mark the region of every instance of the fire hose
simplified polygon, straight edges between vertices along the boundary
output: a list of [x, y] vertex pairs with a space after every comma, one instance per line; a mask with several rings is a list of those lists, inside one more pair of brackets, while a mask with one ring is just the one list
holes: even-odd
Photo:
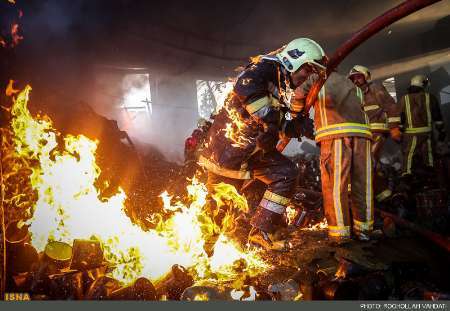
[[[326, 81], [328, 77], [342, 61], [347, 56], [357, 47], [375, 34], [386, 27], [399, 20], [417, 11], [440, 1], [442, 0], [407, 0], [399, 5], [387, 11], [383, 14], [374, 19], [355, 33], [337, 49], [327, 62], [327, 66], [326, 75], [320, 77], [315, 83], [308, 94], [303, 112], [303, 117], [309, 117], [309, 111], [316, 101], [318, 93]], [[281, 153], [290, 142], [290, 138], [283, 138], [276, 147]]]
[[389, 218], [393, 220], [397, 225], [408, 229], [418, 234], [428, 240], [432, 242], [444, 250], [448, 253], [450, 253], [450, 240], [436, 233], [429, 230], [423, 228], [413, 223], [391, 213], [384, 211], [380, 209], [376, 208], [375, 210], [384, 218]]

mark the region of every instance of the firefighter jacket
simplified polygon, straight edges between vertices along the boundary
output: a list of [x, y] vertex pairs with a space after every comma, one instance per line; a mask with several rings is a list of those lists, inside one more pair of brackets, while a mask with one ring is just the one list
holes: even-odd
[[399, 103], [400, 104], [402, 124], [404, 133], [412, 135], [419, 134], [430, 134], [433, 130], [433, 122], [439, 130], [443, 128], [442, 116], [438, 101], [434, 96], [420, 88], [416, 87], [410, 88], [410, 92], [402, 97]]
[[[314, 118], [316, 130], [316, 134], [315, 138], [317, 142], [329, 139], [345, 137], [358, 137], [371, 138], [371, 132], [367, 115], [363, 112], [361, 97], [357, 97], [357, 89], [353, 83], [345, 77], [337, 73], [332, 73], [329, 77], [320, 91], [318, 97], [314, 105]], [[307, 95], [313, 84], [318, 77], [313, 76], [295, 90], [295, 101], [305, 101]]]
[[389, 129], [399, 127], [400, 123], [400, 112], [394, 100], [390, 95], [382, 84], [378, 83], [370, 82], [360, 89], [357, 89], [358, 95], [363, 97], [363, 109], [368, 116], [372, 132], [389, 132]]
[[247, 168], [247, 160], [260, 149], [269, 148], [275, 148], [279, 138], [279, 130], [284, 121], [283, 104], [289, 78], [288, 74], [275, 56], [263, 56], [259, 60], [248, 65], [238, 77], [233, 89], [226, 100], [223, 107], [216, 116], [210, 130], [205, 147], [199, 159], [200, 164], [211, 172], [226, 177], [238, 179], [250, 179], [250, 174]]

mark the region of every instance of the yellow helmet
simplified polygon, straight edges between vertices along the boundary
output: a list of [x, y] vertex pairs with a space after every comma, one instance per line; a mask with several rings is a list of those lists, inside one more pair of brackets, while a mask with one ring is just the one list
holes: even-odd
[[323, 69], [326, 69], [324, 65], [320, 64], [320, 60], [321, 61], [325, 55], [323, 50], [319, 44], [312, 40], [308, 38], [297, 38], [292, 41], [283, 48], [281, 52], [277, 53], [276, 55], [286, 69], [288, 71], [292, 73], [298, 70], [302, 65], [306, 63], [310, 63], [315, 65]]
[[366, 82], [370, 81], [371, 77], [371, 73], [369, 69], [367, 67], [360, 65], [355, 65], [350, 71], [348, 75], [348, 79], [349, 78], [353, 75], [358, 74], [360, 74], [364, 75]]
[[421, 87], [423, 88], [429, 85], [429, 80], [426, 76], [422, 75], [416, 75], [411, 78], [411, 80], [410, 85], [413, 86]]

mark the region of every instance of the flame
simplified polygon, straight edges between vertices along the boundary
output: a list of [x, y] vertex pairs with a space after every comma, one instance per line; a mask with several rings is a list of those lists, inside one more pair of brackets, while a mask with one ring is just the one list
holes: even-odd
[[[20, 27], [18, 23], [17, 22], [13, 22], [10, 26], [10, 38], [6, 39], [0, 36], [0, 46], [4, 48], [8, 47], [13, 48], [19, 44], [21, 40], [25, 39], [24, 38], [20, 33]], [[24, 16], [23, 11], [19, 8], [17, 17], [20, 19]], [[9, 3], [15, 5], [17, 1], [13, 0], [7, 0]]]
[[344, 279], [346, 278], [346, 274], [345, 267], [341, 265], [340, 265], [338, 269], [335, 274], [335, 278], [338, 279]]
[[323, 230], [328, 228], [328, 226], [326, 218], [325, 217], [322, 221], [313, 225], [309, 225], [309, 227], [301, 229], [303, 230], [312, 231], [316, 231]]
[[14, 88], [13, 86], [15, 81], [10, 79], [7, 87], [5, 92], [6, 96], [8, 96], [9, 97], [14, 95], [20, 91], [15, 89]]
[[193, 297], [193, 301], [209, 301], [209, 299], [208, 294], [204, 293], [200, 294], [196, 294], [194, 298]]
[[293, 206], [289, 205], [286, 209], [286, 214], [288, 222], [288, 225], [292, 225], [293, 224], [298, 213], [298, 212]]
[[228, 100], [223, 106], [226, 111], [231, 122], [227, 123], [224, 130], [225, 134], [225, 137], [229, 139], [233, 142], [232, 146], [237, 147], [246, 147], [252, 141], [245, 136], [243, 132], [248, 126], [241, 117], [235, 108], [231, 107]]
[[[221, 225], [216, 224], [208, 210], [208, 192], [205, 185], [194, 179], [187, 188], [188, 204], [173, 202], [167, 191], [160, 195], [164, 206], [164, 213], [155, 218], [160, 220], [156, 228], [146, 231], [131, 221], [124, 211], [124, 203], [127, 196], [122, 189], [115, 195], [107, 199], [99, 200], [99, 192], [94, 185], [100, 173], [95, 157], [98, 141], [93, 141], [82, 135], [76, 136], [68, 135], [58, 139], [62, 135], [53, 128], [52, 121], [47, 117], [32, 117], [27, 107], [31, 86], [26, 86], [15, 99], [11, 112], [13, 116], [11, 125], [14, 132], [15, 151], [18, 156], [37, 164], [33, 166], [30, 178], [32, 188], [38, 192], [38, 198], [31, 210], [32, 217], [28, 222], [32, 236], [32, 244], [38, 251], [42, 251], [48, 241], [56, 240], [71, 244], [74, 239], [86, 239], [95, 238], [102, 242], [106, 259], [115, 267], [111, 276], [123, 282], [130, 282], [141, 276], [154, 280], [158, 280], [171, 270], [172, 265], [178, 264], [190, 269], [196, 279], [214, 276], [222, 281], [237, 277], [244, 272], [253, 277], [270, 267], [255, 250], [244, 250], [230, 236], [236, 215], [248, 210], [247, 202], [231, 185], [218, 184], [212, 196], [218, 207], [226, 207], [227, 211]], [[205, 241], [215, 235], [219, 235], [214, 247], [214, 254], [209, 258], [204, 249]], [[237, 261], [243, 263], [243, 269], [238, 273], [232, 269]]]
[[250, 286], [247, 291], [233, 289], [230, 293], [231, 296], [233, 300], [248, 301], [255, 301], [256, 299], [257, 292], [253, 286]]
[[24, 37], [19, 34], [19, 24], [17, 23], [13, 23], [11, 27], [12, 47], [17, 46], [20, 42], [20, 41], [24, 39]]

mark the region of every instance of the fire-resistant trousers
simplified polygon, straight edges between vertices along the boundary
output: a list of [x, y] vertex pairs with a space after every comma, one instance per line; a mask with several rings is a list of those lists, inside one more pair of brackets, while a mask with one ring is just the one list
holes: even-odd
[[[252, 156], [248, 162], [248, 167], [251, 172], [252, 177], [261, 181], [268, 186], [261, 201], [256, 211], [251, 220], [252, 226], [256, 227], [265, 232], [271, 233], [277, 230], [283, 223], [283, 215], [287, 206], [289, 203], [295, 189], [298, 173], [298, 169], [294, 163], [277, 151], [273, 151], [268, 153], [259, 152]], [[209, 173], [208, 176], [208, 184], [217, 183], [221, 181], [236, 184], [237, 180], [232, 180], [228, 178]]]
[[371, 149], [373, 158], [373, 162], [374, 166], [376, 166], [380, 159], [381, 155], [381, 151], [384, 144], [386, 140], [386, 136], [384, 133], [374, 132], [372, 134], [372, 140]]
[[382, 202], [388, 198], [392, 195], [392, 191], [389, 189], [387, 177], [380, 171], [378, 166], [380, 161], [381, 155], [381, 151], [386, 140], [387, 134], [378, 132], [373, 132], [371, 146], [373, 166], [374, 167], [373, 176], [373, 189], [376, 202]]
[[[373, 168], [371, 154], [371, 140], [366, 138], [356, 137], [345, 137], [325, 140], [320, 143], [321, 154], [320, 159], [323, 198], [325, 214], [328, 222], [328, 236], [346, 238], [351, 236], [351, 225], [355, 234], [362, 233], [370, 233], [373, 228], [373, 201], [372, 178]], [[349, 188], [351, 189], [349, 196]]]
[[402, 175], [411, 175], [415, 167], [421, 165], [425, 167], [432, 167], [434, 166], [432, 145], [431, 134], [417, 134], [419, 135], [404, 134], [402, 141], [403, 163], [402, 171]]

